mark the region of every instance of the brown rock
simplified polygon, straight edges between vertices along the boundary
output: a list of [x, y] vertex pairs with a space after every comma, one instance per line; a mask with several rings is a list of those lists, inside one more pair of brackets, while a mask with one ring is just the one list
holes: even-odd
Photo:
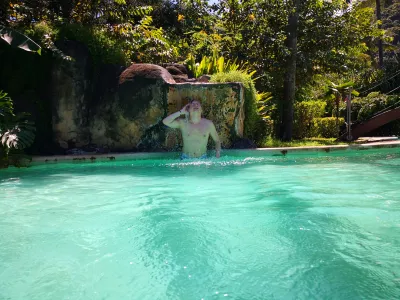
[[177, 69], [182, 74], [189, 74], [189, 73], [185, 65], [181, 64], [173, 63], [166, 63], [168, 64], [163, 64], [163, 67], [167, 69], [168, 71], [169, 67], [173, 67], [175, 71]]
[[134, 64], [129, 67], [120, 75], [119, 84], [123, 84], [127, 81], [135, 82], [135, 78], [148, 79], [162, 80], [166, 82], [171, 84], [175, 82], [170, 73], [165, 69], [159, 66], [151, 64]]
[[182, 75], [173, 75], [174, 80], [178, 83], [197, 82], [196, 81], [196, 80], [192, 78], [193, 79], [189, 79], [188, 76], [189, 75], [184, 74]]
[[200, 76], [197, 80], [197, 82], [208, 83], [210, 81], [211, 77], [210, 75], [204, 75]]
[[184, 73], [176, 67], [174, 66], [167, 66], [166, 68], [168, 72], [172, 75], [185, 75], [183, 74], [188, 75]]

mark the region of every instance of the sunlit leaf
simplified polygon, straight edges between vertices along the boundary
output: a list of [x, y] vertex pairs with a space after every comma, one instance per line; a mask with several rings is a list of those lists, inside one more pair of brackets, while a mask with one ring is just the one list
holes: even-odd
[[31, 52], [37, 52], [40, 56], [41, 52], [41, 47], [36, 43], [28, 37], [11, 28], [10, 28], [0, 25], [0, 38], [6, 42], [13, 47], [15, 47]]

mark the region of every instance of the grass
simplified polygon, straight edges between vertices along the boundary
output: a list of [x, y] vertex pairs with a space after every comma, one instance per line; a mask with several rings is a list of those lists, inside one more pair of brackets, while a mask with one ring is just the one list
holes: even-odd
[[339, 142], [334, 138], [308, 138], [300, 140], [295, 140], [288, 142], [284, 142], [276, 139], [270, 138], [269, 138], [264, 141], [262, 147], [268, 148], [283, 147], [295, 147], [316, 146], [321, 146], [340, 145], [344, 145], [349, 144], [344, 142]]

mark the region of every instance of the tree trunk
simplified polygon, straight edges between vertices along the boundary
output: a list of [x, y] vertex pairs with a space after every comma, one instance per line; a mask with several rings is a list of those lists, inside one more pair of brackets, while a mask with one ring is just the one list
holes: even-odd
[[280, 136], [281, 140], [285, 141], [289, 141], [292, 139], [293, 123], [294, 106], [296, 83], [296, 72], [297, 50], [297, 37], [299, 14], [299, 0], [293, 0], [294, 8], [290, 14], [288, 18], [287, 34], [286, 45], [290, 52], [289, 57], [287, 61], [284, 82], [284, 87], [282, 109], [282, 114]]
[[[382, 39], [379, 39], [378, 42], [378, 49], [379, 67], [382, 68], [383, 66], [383, 44]], [[381, 2], [380, 0], [376, 0], [376, 14], [377, 20], [381, 20]], [[379, 25], [379, 28], [381, 28], [381, 25]]]

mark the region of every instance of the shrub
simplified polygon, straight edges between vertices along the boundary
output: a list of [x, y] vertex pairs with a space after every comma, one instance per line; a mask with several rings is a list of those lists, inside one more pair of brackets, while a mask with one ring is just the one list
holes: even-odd
[[14, 112], [12, 99], [4, 92], [0, 90], [0, 168], [7, 167], [9, 163], [9, 158], [10, 150], [18, 150], [23, 149], [29, 146], [33, 143], [35, 135], [35, 128], [32, 122], [27, 119], [28, 114], [22, 113], [15, 115]]
[[264, 121], [258, 113], [257, 100], [257, 94], [251, 74], [248, 74], [244, 71], [235, 70], [224, 73], [218, 73], [211, 76], [210, 82], [217, 82], [221, 83], [230, 82], [238, 82], [243, 84], [245, 91], [245, 101], [244, 105], [245, 109], [244, 134], [247, 138], [251, 139], [258, 145], [264, 140], [268, 133], [268, 127], [270, 126], [270, 122]]
[[41, 42], [42, 46], [47, 46], [48, 39], [53, 37], [57, 35], [58, 31], [52, 26], [48, 23], [44, 21], [40, 21], [42, 22], [32, 24], [30, 28], [26, 30], [25, 31], [24, 33], [29, 36], [33, 39]]
[[188, 69], [193, 75], [196, 79], [203, 75], [210, 75], [220, 73], [228, 73], [232, 71], [240, 71], [246, 74], [252, 75], [256, 72], [251, 73], [247, 68], [247, 63], [238, 64], [237, 59], [231, 60], [230, 59], [226, 60], [223, 56], [219, 56], [215, 50], [212, 56], [203, 56], [200, 62], [196, 64], [195, 58], [193, 54], [189, 54], [187, 59], [185, 63]]
[[339, 129], [341, 125], [345, 124], [344, 123], [344, 118], [339, 118], [338, 120], [338, 124], [339, 126], [337, 126], [337, 121], [335, 117], [327, 117], [325, 118], [315, 118], [313, 119], [309, 133], [309, 137], [318, 137], [327, 138], [338, 137], [339, 133]]
[[118, 42], [118, 40], [112, 37], [104, 30], [100, 27], [87, 27], [77, 24], [69, 24], [60, 28], [59, 33], [59, 38], [64, 38], [80, 42], [85, 45], [88, 49], [95, 65], [105, 63], [127, 65], [129, 62], [129, 58], [125, 55], [124, 51]]
[[[389, 95], [381, 94], [378, 92], [373, 92], [365, 97], [355, 98], [352, 102], [352, 118], [353, 122], [358, 121], [365, 121], [369, 119], [379, 112], [385, 109], [390, 109], [392, 106], [395, 107], [399, 106], [400, 102], [400, 95]], [[399, 122], [391, 122], [378, 129], [371, 132], [371, 135], [398, 135], [400, 131]], [[342, 104], [342, 108], [341, 115], [344, 116], [346, 112], [345, 104]]]
[[370, 118], [375, 114], [386, 108], [387, 108], [400, 101], [400, 96], [396, 95], [389, 96], [384, 94], [381, 94], [377, 92], [374, 92], [363, 98], [357, 98], [352, 104], [352, 110], [357, 113], [357, 120], [362, 121], [366, 120]]
[[326, 106], [326, 102], [322, 101], [304, 101], [302, 102], [297, 102], [294, 107], [294, 112], [293, 133], [294, 137], [300, 139], [310, 136], [309, 132], [313, 123], [314, 118], [320, 118], [324, 116]]

